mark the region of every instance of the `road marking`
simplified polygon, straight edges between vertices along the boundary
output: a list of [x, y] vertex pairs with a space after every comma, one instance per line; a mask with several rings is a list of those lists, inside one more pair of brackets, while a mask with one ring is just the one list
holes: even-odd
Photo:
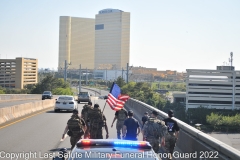
[[43, 111], [42, 111], [38, 113], [36, 113], [32, 115], [26, 117], [13, 122], [5, 125], [1, 127], [0, 128], [1, 129], [11, 125], [19, 122], [32, 117], [45, 112], [53, 109], [48, 109]]

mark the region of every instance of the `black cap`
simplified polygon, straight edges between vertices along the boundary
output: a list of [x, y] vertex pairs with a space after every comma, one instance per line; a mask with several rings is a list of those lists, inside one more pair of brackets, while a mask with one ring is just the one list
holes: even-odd
[[99, 108], [99, 104], [94, 104], [94, 108]]
[[73, 112], [74, 114], [78, 114], [78, 110], [76, 109], [74, 109]]
[[145, 114], [148, 114], [148, 112], [145, 112]]
[[133, 114], [133, 112], [134, 111], [130, 110], [127, 112]]
[[154, 110], [153, 112], [152, 110], [152, 115], [153, 113], [156, 117], [158, 114], [158, 112]]
[[128, 111], [128, 116], [133, 116], [133, 111], [131, 110]]
[[169, 110], [168, 113], [169, 116], [172, 117], [173, 117], [174, 113], [173, 114], [173, 110]]

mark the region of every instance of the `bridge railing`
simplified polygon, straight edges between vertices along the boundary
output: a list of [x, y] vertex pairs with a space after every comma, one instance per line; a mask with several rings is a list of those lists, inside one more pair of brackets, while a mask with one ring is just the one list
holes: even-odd
[[[235, 160], [240, 159], [240, 151], [214, 138], [183, 122], [175, 118], [172, 118], [176, 120], [180, 128], [179, 138], [176, 145], [182, 152], [188, 154], [193, 153], [197, 153], [198, 157], [198, 159], [208, 159], [231, 160]], [[125, 107], [128, 109], [132, 109], [134, 111], [134, 115], [140, 120], [141, 120], [141, 116], [143, 116], [146, 111], [150, 112], [154, 110], [158, 112], [159, 114], [159, 119], [163, 119], [167, 117], [167, 114], [149, 105], [137, 100], [131, 98], [125, 103]]]

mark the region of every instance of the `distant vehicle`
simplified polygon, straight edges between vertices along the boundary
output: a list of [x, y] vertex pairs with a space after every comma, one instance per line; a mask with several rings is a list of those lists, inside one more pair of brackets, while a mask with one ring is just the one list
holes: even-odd
[[126, 160], [136, 160], [140, 159], [149, 160], [157, 160], [161, 158], [153, 151], [153, 150], [151, 145], [146, 141], [132, 141], [128, 140], [110, 139], [81, 139], [77, 142], [76, 146], [68, 156], [69, 156], [69, 160], [86, 160], [90, 159], [95, 160], [99, 159], [104, 160], [119, 160], [117, 159]]
[[53, 96], [51, 91], [44, 91], [42, 95], [42, 100], [47, 99], [52, 99]]
[[80, 92], [78, 95], [78, 101], [77, 99], [78, 103], [79, 105], [80, 103], [81, 102], [91, 102], [91, 97], [92, 95], [88, 92]]
[[99, 99], [104, 99], [104, 100], [109, 98], [107, 97], [109, 96], [104, 95], [106, 96], [99, 96]]
[[54, 111], [57, 112], [61, 110], [73, 111], [74, 109], [78, 109], [78, 107], [76, 101], [75, 101], [73, 96], [61, 95], [63, 96], [59, 96], [56, 100]]

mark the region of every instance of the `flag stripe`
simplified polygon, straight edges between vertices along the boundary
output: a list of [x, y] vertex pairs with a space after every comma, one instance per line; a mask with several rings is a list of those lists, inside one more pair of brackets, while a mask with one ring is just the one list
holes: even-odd
[[111, 88], [110, 93], [108, 95], [108, 99], [106, 101], [111, 108], [113, 110], [117, 111], [123, 108], [125, 103], [130, 97], [127, 95], [123, 95], [121, 94], [121, 90], [119, 86], [116, 84], [114, 82]]
[[[120, 99], [117, 99], [110, 93], [109, 92], [107, 102], [111, 108], [113, 110], [117, 110], [115, 111], [122, 109], [124, 106], [126, 100], [129, 99], [129, 96], [123, 96], [118, 98]], [[120, 100], [121, 99], [123, 100]]]

